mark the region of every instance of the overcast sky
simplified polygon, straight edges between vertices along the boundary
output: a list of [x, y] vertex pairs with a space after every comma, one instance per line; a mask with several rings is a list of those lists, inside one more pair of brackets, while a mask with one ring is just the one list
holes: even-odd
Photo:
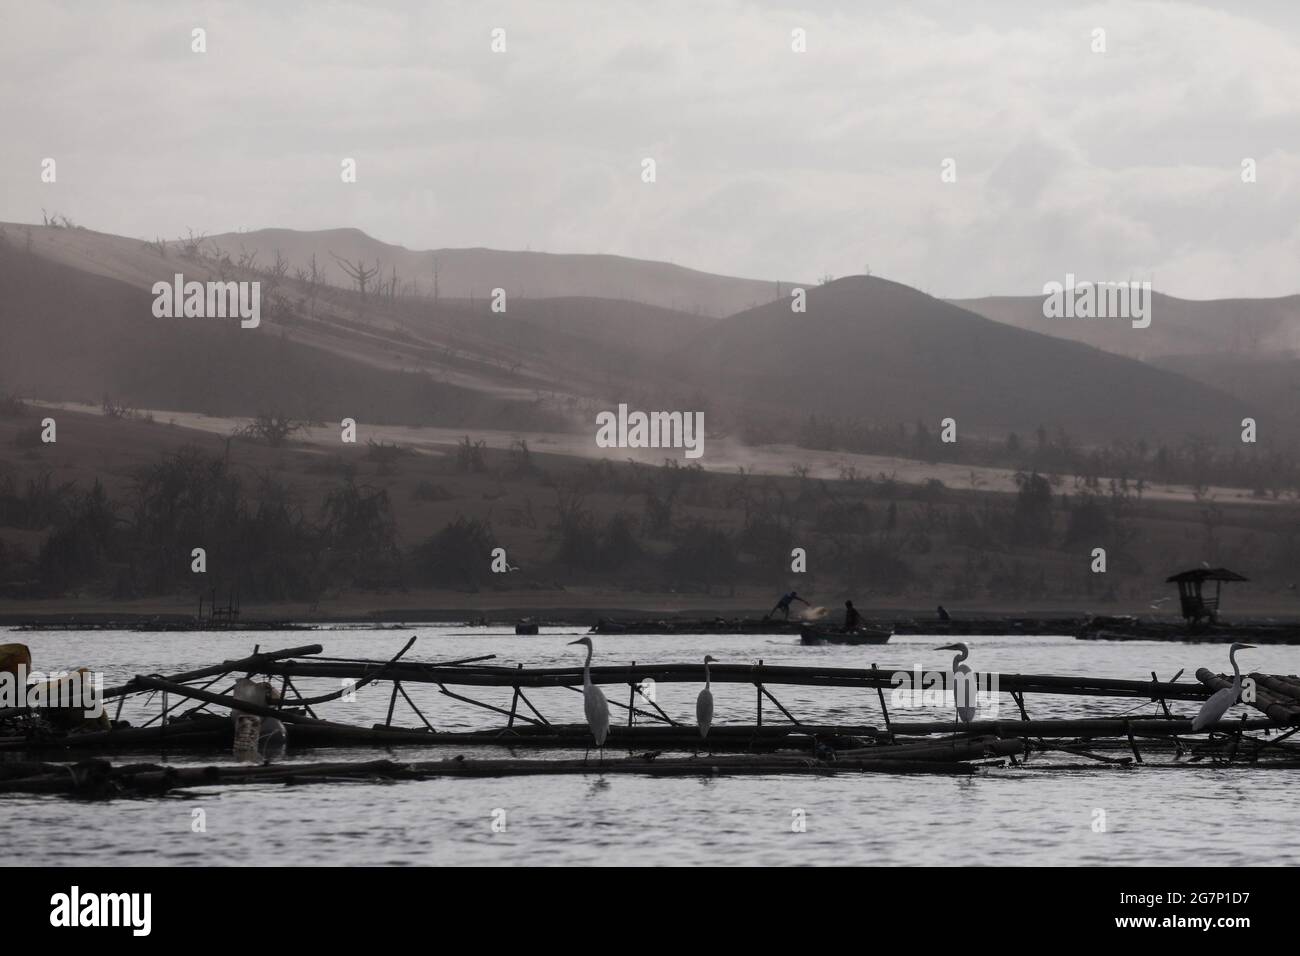
[[[278, 226], [305, 229], [351, 226], [414, 249], [466, 246], [623, 254], [749, 277], [799, 279], [871, 271], [938, 295], [1033, 294], [1068, 271], [1095, 281], [1147, 277], [1162, 291], [1194, 298], [1300, 292], [1300, 11], [1297, 3], [816, 3], [805, 7], [763, 2], [289, 3], [36, 3], [0, 0], [0, 220], [39, 222], [42, 207], [99, 230], [143, 237]], [[58, 183], [41, 184], [40, 162], [56, 158]], [[340, 182], [342, 158], [357, 159], [358, 182]], [[207, 53], [190, 52], [194, 27], [207, 31]], [[1241, 182], [1244, 158], [1256, 160], [1258, 183]], [[505, 29], [506, 53], [491, 52], [491, 30]], [[641, 161], [657, 162], [657, 182], [643, 184]], [[806, 30], [807, 53], [791, 50], [795, 28]], [[955, 159], [957, 182], [940, 180], [946, 158]], [[1092, 52], [1096, 28], [1105, 29], [1106, 53]]]

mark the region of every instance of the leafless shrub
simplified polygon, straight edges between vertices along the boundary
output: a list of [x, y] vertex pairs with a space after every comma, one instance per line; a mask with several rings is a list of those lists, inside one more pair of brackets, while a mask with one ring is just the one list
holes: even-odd
[[486, 441], [473, 441], [465, 435], [457, 445], [456, 452], [456, 471], [463, 473], [481, 473], [486, 471], [486, 465], [483, 452], [486, 448]]
[[0, 418], [12, 418], [21, 416], [27, 412], [28, 406], [19, 396], [6, 392], [0, 392]]
[[281, 447], [294, 434], [307, 428], [304, 423], [292, 420], [288, 415], [278, 412], [262, 412], [258, 413], [252, 421], [234, 432], [234, 436], [261, 442], [273, 447]]
[[188, 236], [180, 240], [181, 244], [181, 257], [195, 260], [202, 258], [202, 246], [205, 239], [205, 234], [201, 233], [196, 236], [192, 228], [188, 230]]

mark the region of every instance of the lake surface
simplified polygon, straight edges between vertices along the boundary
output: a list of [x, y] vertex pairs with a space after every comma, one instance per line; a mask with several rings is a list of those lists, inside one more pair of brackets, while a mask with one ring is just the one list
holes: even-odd
[[[972, 777], [847, 774], [831, 777], [652, 778], [629, 775], [540, 777], [207, 788], [165, 798], [81, 802], [59, 797], [0, 796], [0, 864], [426, 865], [431, 864], [825, 865], [1300, 864], [1300, 770], [1035, 769], [1030, 767], [991, 769]], [[583, 648], [566, 646], [581, 630], [548, 627], [538, 636], [519, 637], [506, 629], [419, 625], [399, 630], [328, 629], [310, 632], [180, 633], [0, 631], [0, 642], [28, 643], [38, 670], [89, 666], [113, 686], [138, 673], [176, 673], [264, 650], [320, 643], [330, 657], [389, 658], [412, 634], [420, 636], [407, 659], [448, 660], [495, 653], [494, 664], [540, 666], [581, 663]], [[884, 647], [801, 647], [791, 635], [595, 636], [595, 664], [700, 661], [706, 652], [726, 663], [809, 664], [901, 670], [946, 669], [953, 655], [933, 649], [951, 638], [896, 636]], [[1190, 681], [1199, 666], [1229, 671], [1225, 646], [1142, 642], [1092, 642], [1059, 637], [968, 637], [974, 670], [1062, 674], [1167, 680], [1181, 669]], [[875, 691], [772, 686], [775, 694], [800, 721], [881, 724]], [[1146, 700], [1029, 696], [1031, 717], [1153, 716], [1157, 707]], [[455, 756], [502, 756], [501, 748], [321, 748], [295, 754], [291, 739], [286, 761], [395, 759], [434, 760]], [[439, 731], [499, 726], [499, 715], [441, 696], [434, 686], [403, 685]], [[321, 716], [364, 724], [384, 721], [391, 684], [361, 688], [355, 701], [326, 704]], [[715, 684], [715, 723], [753, 722], [754, 690], [745, 684]], [[1300, 648], [1274, 645], [1240, 654], [1246, 670], [1296, 674]], [[582, 722], [582, 698], [563, 688], [527, 693], [552, 722]], [[676, 718], [692, 722], [698, 685], [660, 685], [655, 689], [659, 705]], [[134, 752], [122, 758], [130, 762], [221, 763], [220, 756]], [[947, 719], [950, 708], [890, 708], [894, 719]], [[140, 695], [122, 714], [136, 724], [159, 708]], [[301, 680], [298, 688], [309, 696], [337, 689], [337, 681]], [[511, 692], [488, 689], [472, 696], [508, 708]], [[420, 725], [399, 699], [395, 724]], [[1014, 703], [1003, 693], [1000, 714], [1015, 716]], [[1194, 703], [1174, 703], [1175, 711], [1191, 715]], [[1105, 832], [1094, 828], [1104, 810]]]

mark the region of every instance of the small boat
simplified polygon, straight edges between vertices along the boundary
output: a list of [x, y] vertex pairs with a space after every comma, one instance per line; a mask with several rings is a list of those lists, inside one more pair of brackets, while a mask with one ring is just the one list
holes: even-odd
[[516, 635], [537, 635], [539, 632], [539, 626], [537, 622], [531, 619], [524, 618], [518, 621], [515, 626], [515, 631]]
[[887, 643], [892, 633], [889, 629], [876, 627], [862, 626], [848, 632], [830, 625], [803, 624], [800, 629], [801, 643], [805, 645], [834, 644], [867, 645]]

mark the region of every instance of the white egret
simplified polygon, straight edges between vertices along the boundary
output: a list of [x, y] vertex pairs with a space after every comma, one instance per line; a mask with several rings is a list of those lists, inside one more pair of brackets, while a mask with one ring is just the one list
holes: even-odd
[[704, 659], [706, 686], [701, 691], [697, 699], [696, 709], [697, 721], [701, 738], [706, 737], [712, 722], [714, 707], [713, 696], [711, 690], [711, 681], [709, 663], [716, 661], [712, 656], [706, 655]]
[[963, 662], [969, 657], [969, 647], [963, 641], [937, 648], [937, 650], [957, 651], [952, 664], [954, 704], [956, 713], [954, 723], [954, 733], [958, 721], [969, 724], [975, 716], [974, 695], [971, 685], [972, 681], [971, 668]]
[[601, 689], [592, 683], [590, 673], [590, 666], [593, 654], [593, 645], [590, 637], [584, 637], [569, 643], [586, 645], [587, 653], [583, 673], [583, 686], [584, 710], [588, 725], [603, 761], [603, 747], [609, 730], [610, 720], [609, 706], [606, 698]]
[[1235, 656], [1237, 650], [1252, 649], [1256, 646], [1242, 643], [1232, 643], [1230, 650], [1230, 660], [1233, 666], [1234, 676], [1231, 686], [1217, 691], [1207, 699], [1192, 722], [1192, 731], [1197, 732], [1218, 722], [1237, 701], [1240, 695], [1243, 681]]

